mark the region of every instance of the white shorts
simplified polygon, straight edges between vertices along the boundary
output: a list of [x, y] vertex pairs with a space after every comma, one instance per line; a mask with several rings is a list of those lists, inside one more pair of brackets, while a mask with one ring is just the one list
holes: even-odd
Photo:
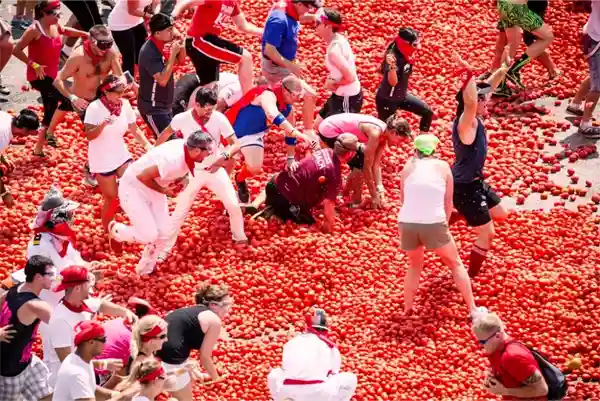
[[266, 134], [266, 132], [260, 132], [262, 133], [247, 135], [237, 139], [238, 143], [240, 144], [240, 148], [242, 148], [250, 146], [257, 146], [263, 148], [264, 148], [264, 137]]
[[[171, 377], [167, 382], [165, 386], [165, 390], [169, 392], [173, 392], [181, 390], [191, 383], [191, 377], [188, 371], [183, 372], [185, 373], [176, 374]], [[185, 363], [176, 365], [168, 364], [162, 361], [162, 365], [168, 375], [169, 372], [174, 372], [178, 370], [184, 368]]]

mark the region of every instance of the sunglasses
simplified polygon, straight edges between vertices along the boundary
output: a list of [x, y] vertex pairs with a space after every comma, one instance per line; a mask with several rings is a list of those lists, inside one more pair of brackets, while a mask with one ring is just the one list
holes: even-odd
[[283, 84], [282, 83], [282, 87], [289, 93], [293, 96], [297, 97], [301, 96], [302, 93], [300, 92], [295, 92], [291, 90]]
[[104, 51], [108, 51], [113, 45], [114, 41], [110, 40], [104, 41], [95, 40], [94, 38], [93, 42], [98, 48], [99, 50]]
[[98, 337], [93, 340], [101, 343], [106, 343], [107, 339], [107, 337]]
[[62, 14], [61, 11], [57, 10], [49, 10], [51, 11], [46, 11], [45, 14], [47, 15], [56, 16], [60, 16]]
[[167, 334], [162, 334], [156, 337], [154, 338], [157, 339], [162, 340], [167, 338]]
[[492, 334], [492, 335], [487, 338], [483, 340], [478, 340], [478, 342], [481, 346], [485, 346], [489, 341], [499, 333], [499, 331], [497, 331]]

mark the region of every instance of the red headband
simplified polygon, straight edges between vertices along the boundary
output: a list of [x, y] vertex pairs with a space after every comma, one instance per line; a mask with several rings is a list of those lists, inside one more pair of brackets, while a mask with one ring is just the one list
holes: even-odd
[[60, 8], [60, 2], [59, 0], [56, 0], [48, 2], [47, 6], [42, 10], [45, 12], [46, 12], [54, 10]]
[[404, 56], [407, 60], [407, 61], [412, 62], [411, 58], [415, 50], [415, 47], [410, 44], [410, 43], [398, 36], [394, 39], [396, 45], [398, 49]]
[[323, 14], [319, 17], [319, 22], [323, 24], [328, 25], [333, 27], [338, 28], [339, 31], [341, 31], [345, 30], [345, 28], [343, 24], [339, 24], [328, 19], [327, 15]]
[[141, 334], [141, 338], [142, 342], [148, 342], [157, 337], [163, 330], [163, 328], [161, 328], [159, 324], [156, 324], [150, 331], [145, 334]]
[[117, 79], [119, 80], [112, 81], [104, 85], [100, 88], [102, 92], [103, 91], [109, 91], [117, 87], [118, 86], [125, 86], [121, 80], [122, 79]]
[[148, 383], [156, 379], [165, 373], [164, 367], [160, 366], [159, 368], [152, 372], [138, 379], [139, 383]]

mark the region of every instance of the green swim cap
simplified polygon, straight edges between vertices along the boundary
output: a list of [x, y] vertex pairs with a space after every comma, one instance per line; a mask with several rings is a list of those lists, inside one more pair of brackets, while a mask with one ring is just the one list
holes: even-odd
[[422, 134], [415, 137], [414, 144], [416, 149], [425, 155], [429, 156], [429, 155], [433, 154], [437, 147], [439, 140], [435, 135], [429, 134]]

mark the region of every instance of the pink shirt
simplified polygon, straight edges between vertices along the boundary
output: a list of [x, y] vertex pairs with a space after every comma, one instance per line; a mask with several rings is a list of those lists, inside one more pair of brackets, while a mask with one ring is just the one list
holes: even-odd
[[[132, 336], [131, 328], [125, 325], [123, 318], [108, 321], [103, 324], [107, 340], [102, 354], [95, 358], [99, 360], [106, 359], [119, 359], [123, 362], [124, 366], [127, 366], [131, 353], [130, 350], [130, 344]], [[103, 373], [105, 372], [97, 371], [99, 373]]]
[[353, 113], [343, 113], [331, 116], [322, 121], [318, 128], [319, 133], [326, 138], [335, 138], [344, 133], [349, 133], [353, 134], [358, 138], [361, 143], [368, 143], [368, 137], [360, 130], [360, 124], [369, 123], [381, 128], [382, 133], [386, 130], [387, 126], [384, 122], [372, 116], [363, 114]]

